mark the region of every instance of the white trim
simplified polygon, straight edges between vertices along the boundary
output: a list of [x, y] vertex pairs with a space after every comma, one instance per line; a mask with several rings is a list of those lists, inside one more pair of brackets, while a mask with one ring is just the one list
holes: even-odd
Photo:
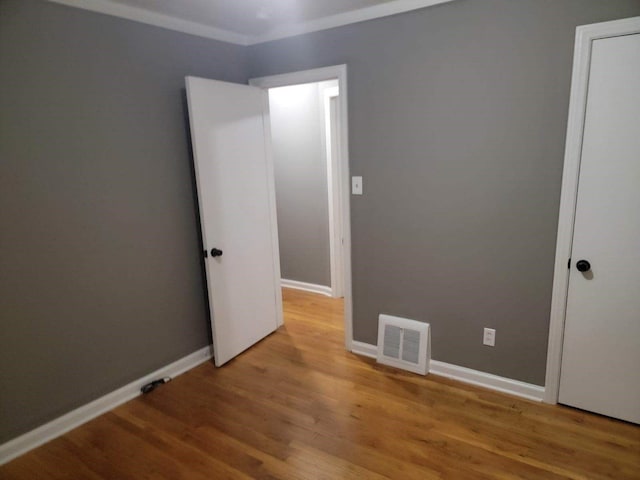
[[286, 279], [281, 279], [281, 287], [291, 288], [304, 291], [325, 295], [330, 297], [332, 296], [332, 292], [330, 287], [321, 285], [292, 280]]
[[576, 28], [573, 71], [561, 193], [552, 296], [546, 371], [544, 402], [557, 404], [558, 398], [566, 304], [568, 291], [569, 270], [567, 265], [571, 254], [577, 195], [583, 132], [586, 106], [592, 43], [596, 39], [640, 33], [640, 17], [626, 19], [583, 26]]
[[536, 401], [542, 401], [545, 393], [545, 387], [531, 384], [463, 367], [434, 360], [431, 360], [429, 372], [435, 375], [442, 376], [462, 382], [474, 385]]
[[249, 84], [264, 89], [275, 88], [284, 86], [318, 82], [339, 79], [339, 91], [341, 94], [345, 93], [342, 83], [346, 84], [347, 64], [337, 65], [307, 70], [254, 78], [249, 80]]
[[[342, 271], [343, 264], [342, 257], [342, 234], [341, 230], [342, 222], [341, 218], [342, 200], [340, 196], [339, 179], [340, 153], [339, 146], [340, 116], [338, 100], [339, 94], [339, 86], [326, 88], [322, 93], [322, 100], [324, 119], [325, 148], [328, 194], [329, 233], [330, 243], [330, 264], [332, 297], [337, 298], [343, 297], [343, 281], [344, 275]], [[336, 98], [336, 122], [331, 121], [331, 100]], [[334, 129], [338, 133], [334, 139], [332, 134]], [[335, 145], [336, 147], [337, 155], [333, 155]]]
[[134, 398], [141, 395], [140, 388], [155, 379], [168, 376], [173, 378], [211, 359], [212, 355], [212, 346], [207, 346], [120, 388], [12, 440], [0, 445], [0, 465], [4, 464], [17, 457], [49, 441]]
[[448, 2], [454, 0], [400, 0], [390, 1], [377, 5], [319, 18], [306, 22], [296, 23], [277, 27], [264, 34], [255, 36], [242, 34], [200, 23], [191, 21], [141, 8], [115, 2], [111, 0], [48, 0], [52, 2], [118, 17], [163, 28], [230, 43], [246, 46], [351, 24], [406, 12]]
[[[535, 401], [542, 401], [545, 393], [545, 387], [531, 384], [451, 364], [435, 360], [430, 360], [429, 373], [469, 384], [508, 394]], [[352, 352], [356, 354], [375, 359], [377, 354], [377, 346], [353, 340]]]
[[353, 340], [352, 345], [352, 353], [374, 359], [377, 359], [377, 346]]
[[376, 5], [329, 16], [316, 19], [306, 22], [298, 23], [290, 25], [285, 25], [273, 29], [265, 34], [256, 36], [250, 37], [249, 44], [257, 44], [303, 34], [313, 32], [324, 30], [355, 23], [398, 14], [439, 4], [449, 2], [454, 0], [395, 0]]
[[155, 26], [224, 42], [247, 46], [251, 43], [249, 36], [226, 30], [160, 13], [107, 0], [48, 0], [54, 3], [62, 4], [71, 7], [78, 8]]
[[[271, 220], [271, 230], [272, 254], [274, 274], [274, 285], [278, 285], [281, 280], [281, 271], [279, 241], [279, 235], [277, 217], [275, 175], [274, 167], [271, 129], [270, 125], [269, 98], [268, 92], [265, 89], [262, 93], [263, 99], [263, 122], [266, 164], [267, 164], [268, 188], [269, 205]], [[282, 290], [276, 287], [276, 317], [277, 327], [284, 325], [284, 318], [282, 294]]]
[[350, 192], [348, 114], [347, 67], [345, 64], [258, 78], [250, 79], [248, 84], [265, 89], [277, 87], [337, 79], [340, 93], [338, 97], [340, 121], [340, 153], [339, 157], [340, 193], [342, 199], [341, 208], [343, 243], [343, 270], [345, 345], [347, 350], [352, 351], [353, 330], [352, 281], [351, 250], [351, 227], [349, 201]]

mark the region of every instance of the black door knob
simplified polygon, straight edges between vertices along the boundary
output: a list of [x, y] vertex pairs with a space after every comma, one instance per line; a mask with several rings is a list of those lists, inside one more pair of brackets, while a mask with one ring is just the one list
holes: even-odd
[[212, 248], [214, 249], [211, 249], [211, 257], [218, 257], [223, 255], [223, 251], [216, 248]]
[[576, 267], [578, 271], [583, 272], [588, 272], [591, 268], [591, 267], [590, 263], [586, 260], [580, 260], [576, 263]]

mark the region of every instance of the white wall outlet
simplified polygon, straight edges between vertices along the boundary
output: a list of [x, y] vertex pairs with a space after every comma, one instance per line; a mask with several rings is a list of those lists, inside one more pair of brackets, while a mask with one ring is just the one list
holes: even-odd
[[363, 193], [363, 185], [362, 176], [353, 176], [352, 179], [352, 194], [355, 195], [362, 195]]
[[494, 329], [488, 328], [484, 328], [483, 343], [484, 345], [491, 346], [495, 346], [495, 342], [496, 330]]

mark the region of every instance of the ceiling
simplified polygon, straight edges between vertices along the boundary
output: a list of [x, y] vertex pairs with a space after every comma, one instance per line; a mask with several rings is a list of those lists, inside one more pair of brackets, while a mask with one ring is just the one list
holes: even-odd
[[244, 45], [248, 45], [304, 33], [325, 29], [426, 7], [452, 0], [50, 0], [65, 5], [86, 9], [202, 36]]

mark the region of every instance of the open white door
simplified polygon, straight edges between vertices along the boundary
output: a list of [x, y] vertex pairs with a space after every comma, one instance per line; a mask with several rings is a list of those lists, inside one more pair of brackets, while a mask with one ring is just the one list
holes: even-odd
[[270, 141], [266, 93], [259, 88], [192, 77], [187, 77], [186, 82], [197, 185], [209, 295], [215, 364], [222, 365], [275, 330], [281, 322], [282, 308], [275, 202], [273, 169], [270, 156]]

